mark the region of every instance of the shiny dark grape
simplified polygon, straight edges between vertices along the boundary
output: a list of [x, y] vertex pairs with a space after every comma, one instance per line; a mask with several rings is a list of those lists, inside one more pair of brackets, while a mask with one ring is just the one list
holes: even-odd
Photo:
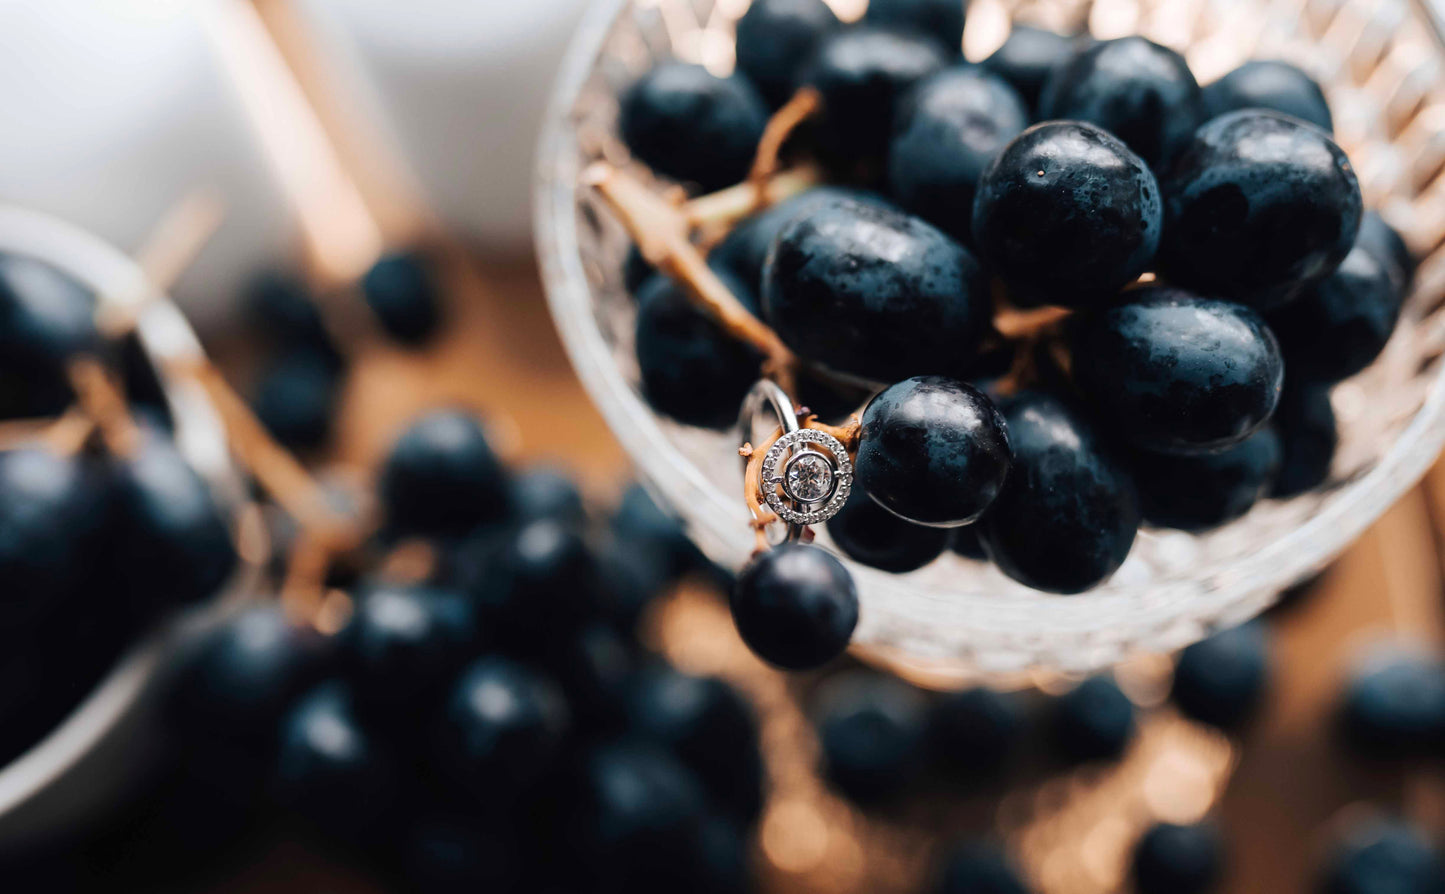
[[1255, 60], [1246, 63], [1203, 89], [1204, 107], [1208, 118], [1245, 109], [1267, 109], [1305, 121], [1329, 133], [1333, 131], [1333, 120], [1328, 103], [1318, 83], [1298, 67], [1279, 60]]
[[521, 472], [512, 480], [511, 501], [515, 517], [521, 521], [554, 520], [578, 526], [585, 525], [587, 514], [582, 495], [573, 479], [566, 471], [539, 465]]
[[284, 804], [329, 830], [365, 831], [384, 817], [397, 784], [396, 769], [388, 755], [358, 717], [350, 689], [343, 684], [332, 682], [323, 684], [304, 696], [282, 721], [276, 769], [278, 798]]
[[743, 640], [760, 658], [785, 669], [800, 670], [820, 666], [841, 654], [849, 643], [858, 618], [858, 596], [851, 576], [838, 560], [819, 547], [807, 545], [783, 545], [759, 554], [739, 574], [730, 599], [731, 614]]
[[822, 153], [837, 166], [847, 168], [878, 166], [885, 158], [896, 108], [906, 92], [919, 81], [944, 67], [948, 59], [937, 43], [927, 37], [886, 29], [856, 26], [832, 33], [821, 42], [816, 54], [801, 76], [801, 83], [819, 90], [824, 106], [816, 136]]
[[942, 695], [929, 707], [928, 728], [929, 748], [935, 763], [951, 776], [979, 782], [991, 781], [1020, 743], [1024, 729], [1024, 720], [1018, 703], [1012, 696], [985, 688], [972, 688]]
[[1177, 289], [1156, 287], [1130, 292], [1126, 303], [1080, 317], [1071, 328], [1073, 376], [1119, 437], [1147, 450], [1181, 453], [1215, 452], [1240, 442], [1265, 424], [1277, 406], [1285, 368], [1277, 341], [1260, 315], [1245, 306], [1195, 296]]
[[1413, 281], [1417, 261], [1401, 236], [1379, 213], [1373, 210], [1366, 210], [1362, 218], [1355, 245], [1365, 250], [1390, 268], [1402, 293], [1407, 290]]
[[1029, 890], [1017, 869], [1002, 850], [991, 844], [980, 842], [967, 842], [953, 846], [943, 862], [938, 883], [933, 890], [938, 894], [1028, 894]]
[[853, 491], [837, 514], [826, 523], [829, 535], [841, 551], [860, 563], [894, 573], [905, 573], [925, 566], [942, 554], [951, 539], [951, 533], [946, 529], [923, 527], [898, 517], [875, 502], [860, 488]]
[[759, 745], [758, 721], [751, 705], [722, 679], [687, 675], [670, 668], [654, 667], [640, 673], [630, 686], [625, 706], [630, 732], [666, 746], [696, 774], [715, 804], [728, 807], [737, 817], [748, 822], [756, 818], [762, 806], [762, 757]]
[[924, 218], [960, 241], [971, 241], [974, 198], [978, 181], [995, 156], [1029, 124], [1029, 114], [1018, 94], [1002, 79], [975, 68], [952, 67], [927, 78], [912, 89], [898, 109], [888, 163], [888, 192], [902, 207]]
[[1136, 894], [1204, 894], [1217, 888], [1224, 872], [1224, 848], [1222, 838], [1214, 826], [1206, 822], [1189, 825], [1158, 823], [1146, 831], [1135, 848], [1132, 860], [1132, 876]]
[[280, 605], [273, 603], [247, 609], [185, 644], [173, 671], [174, 686], [168, 694], [168, 711], [177, 724], [190, 733], [221, 741], [251, 741], [269, 736], [292, 701], [316, 681], [327, 664], [330, 644], [310, 627], [291, 622]]
[[239, 562], [229, 519], [211, 489], [171, 442], [156, 432], [143, 431], [133, 454], [114, 458], [110, 464], [111, 515], [106, 543], [114, 566], [112, 572], [126, 602], [143, 617], [171, 606], [195, 602], [216, 593], [231, 575]]
[[61, 456], [40, 447], [24, 447], [0, 453], [0, 576], [6, 583], [0, 598], [0, 628], [15, 628], [48, 611], [61, 612], [83, 582], [97, 517], [103, 507], [103, 489], [94, 474], [75, 458]]
[[1247, 110], [1223, 115], [1201, 126], [1161, 184], [1164, 193], [1166, 225], [1159, 258], [1169, 279], [1178, 285], [1266, 309], [1283, 305], [1333, 272], [1353, 246], [1362, 215], [1362, 201], [1356, 176], [1345, 153], [1319, 129], [1273, 112]]
[[751, 306], [762, 293], [767, 257], [780, 232], [797, 217], [823, 207], [838, 199], [848, 199], [891, 208], [882, 197], [868, 191], [830, 186], [819, 186], [780, 202], [738, 224], [708, 257], [712, 268], [730, 271], [745, 285], [747, 294], [739, 297]]
[[824, 0], [756, 0], [738, 22], [736, 34], [737, 68], [751, 80], [768, 103], [777, 108], [786, 102], [796, 89], [800, 68], [808, 62], [822, 38], [839, 27], [839, 19]]
[[1168, 163], [1186, 144], [1203, 118], [1201, 91], [1184, 58], [1176, 52], [1137, 35], [1099, 42], [1081, 51], [1053, 71], [1040, 99], [1040, 118], [1090, 121], [1118, 137], [1149, 165], [1158, 168]]
[[99, 350], [100, 336], [95, 325], [95, 297], [83, 284], [44, 262], [17, 255], [2, 255], [0, 259], [0, 345], [6, 365], [40, 374], [59, 374], [65, 361], [73, 355]]
[[1230, 730], [1238, 729], [1255, 716], [1262, 703], [1270, 677], [1269, 634], [1262, 622], [1254, 621], [1216, 633], [1184, 649], [1177, 662], [1171, 692], [1172, 701], [1184, 714], [1196, 720]]
[[820, 691], [814, 714], [820, 742], [825, 775], [830, 782], [851, 799], [864, 805], [902, 796], [923, 768], [926, 726], [926, 703], [917, 691], [894, 678], [856, 670], [830, 679]]
[[632, 484], [624, 493], [611, 519], [611, 528], [618, 542], [630, 548], [651, 553], [660, 565], [665, 579], [678, 576], [701, 563], [703, 559], [678, 520], [660, 508], [641, 484]]
[[939, 230], [918, 218], [875, 204], [837, 197], [793, 219], [780, 233], [769, 256], [764, 278], [763, 303], [765, 316], [785, 342], [802, 356], [843, 373], [879, 381], [894, 381], [914, 375], [964, 370], [989, 324], [989, 292], [983, 270], [973, 255]]
[[433, 411], [412, 423], [394, 445], [382, 468], [378, 494], [390, 526], [399, 533], [465, 534], [473, 528], [502, 519], [508, 511], [508, 491], [505, 472], [487, 440], [481, 425], [473, 415], [461, 410]]
[[1377, 759], [1394, 759], [1435, 754], [1445, 732], [1445, 665], [1435, 657], [1399, 650], [1372, 653], [1351, 669], [1345, 684], [1339, 712], [1340, 727], [1346, 743], [1360, 755]]
[[504, 658], [488, 657], [477, 661], [462, 674], [449, 694], [437, 741], [445, 763], [456, 780], [487, 801], [504, 800], [534, 782], [554, 764], [569, 725], [569, 712], [565, 699], [552, 681]]
[[644, 542], [632, 543], [610, 538], [600, 545], [597, 558], [599, 578], [598, 612], [619, 631], [629, 635], [635, 632], [639, 621], [654, 598], [664, 593], [673, 576], [665, 554], [652, 545]]
[[257, 387], [252, 406], [258, 418], [281, 445], [294, 450], [311, 450], [323, 446], [330, 438], [339, 397], [341, 378], [335, 365], [315, 352], [306, 351], [288, 354], [266, 371]]
[[390, 709], [419, 709], [471, 658], [479, 633], [475, 607], [463, 593], [422, 587], [380, 584], [366, 588], [357, 598], [352, 617], [340, 636], [342, 659], [362, 702], [383, 704]]
[[1283, 348], [1290, 375], [1305, 380], [1330, 383], [1345, 379], [1365, 369], [1383, 351], [1399, 319], [1402, 298], [1390, 269], [1365, 248], [1355, 247], [1332, 273], [1284, 307], [1270, 314], [1269, 321]]
[[990, 164], [979, 182], [973, 213], [973, 235], [981, 259], [1007, 282], [1014, 302], [1031, 305], [1046, 304], [1083, 307], [1111, 299], [1120, 288], [1149, 269], [1159, 243], [1163, 216], [1159, 186], [1146, 164], [1117, 138], [1091, 124], [1069, 121], [1038, 124], [1014, 139]]
[[636, 644], [624, 636], [627, 632], [602, 620], [593, 620], [571, 628], [564, 627], [547, 639], [536, 662], [549, 670], [562, 690], [572, 711], [575, 726], [593, 734], [609, 734], [621, 726], [623, 709], [635, 669]]
[[1239, 443], [1216, 453], [1185, 456], [1137, 452], [1130, 458], [1130, 467], [1137, 485], [1145, 519], [1150, 525], [1191, 531], [1204, 531], [1227, 523], [1241, 517], [1270, 492], [1282, 465], [1282, 451], [1280, 439], [1272, 427], [1265, 427]]
[[1078, 411], [1042, 392], [1026, 392], [1004, 402], [1002, 407], [1014, 453], [1013, 467], [1001, 493], [980, 522], [979, 538], [986, 553], [1006, 574], [1033, 588], [1058, 593], [1078, 593], [1105, 581], [1120, 567], [1132, 548], [1140, 519], [1139, 503], [1128, 472]]
[[991, 55], [980, 64], [982, 68], [1002, 78], [1012, 86], [1024, 100], [1030, 110], [1036, 109], [1047, 81], [1055, 69], [1070, 60], [1084, 44], [1082, 38], [1065, 36], [1048, 30], [1015, 23], [1005, 42]]
[[[643, 393], [654, 409], [682, 423], [710, 428], [724, 428], [734, 425], [744, 396], [759, 376], [762, 359], [759, 353], [731, 336], [691, 300], [679, 285], [658, 275], [639, 291], [636, 325], [636, 348]], [[741, 281], [725, 272], [719, 275], [735, 295], [744, 296], [752, 293]]]
[[338, 370], [344, 363], [322, 317], [315, 299], [300, 278], [269, 270], [250, 283], [245, 298], [247, 316], [257, 338], [283, 351], [307, 351], [323, 357]]
[[1338, 432], [1328, 387], [1306, 383], [1298, 385], [1288, 378], [1273, 420], [1273, 426], [1280, 439], [1282, 454], [1281, 466], [1270, 495], [1277, 498], [1287, 498], [1316, 488], [1328, 479], [1338, 442]]
[[961, 53], [966, 7], [966, 0], [870, 0], [864, 20], [869, 24], [891, 29], [902, 30], [936, 41], [940, 48], [949, 54], [956, 55]]
[[1123, 755], [1136, 730], [1134, 705], [1112, 679], [1103, 675], [1087, 679], [1055, 701], [1049, 730], [1053, 746], [1066, 758], [1079, 761], [1116, 759]]
[[717, 77], [698, 65], [668, 62], [651, 69], [626, 91], [621, 98], [619, 130], [634, 155], [662, 174], [713, 191], [745, 179], [767, 120], [767, 108], [755, 88], [743, 76]]
[[541, 520], [511, 529], [494, 538], [484, 534], [473, 547], [483, 553], [476, 577], [462, 582], [480, 606], [483, 625], [491, 628], [505, 648], [523, 650], [546, 643], [548, 639], [581, 622], [592, 607], [598, 589], [596, 559], [580, 531], [572, 525], [556, 520]]
[[44, 262], [17, 255], [0, 255], [0, 382], [4, 392], [0, 399], [0, 416], [17, 417], [52, 415], [62, 412], [72, 397], [63, 368], [69, 359], [79, 353], [95, 353], [101, 349], [101, 338], [94, 323], [95, 297], [84, 285]]
[[413, 251], [385, 255], [364, 274], [361, 283], [363, 296], [381, 327], [391, 338], [404, 345], [418, 347], [425, 345], [437, 335], [443, 322], [443, 311], [441, 297], [427, 259]]
[[585, 756], [581, 773], [581, 795], [577, 818], [584, 859], [621, 890], [676, 890], [679, 884], [695, 885], [697, 845], [709, 812], [705, 793], [694, 775], [662, 748], [651, 743], [632, 740], [605, 745]]
[[1423, 829], [1401, 819], [1373, 817], [1355, 823], [1336, 844], [1326, 861], [1320, 884], [1321, 894], [1435, 894], [1445, 888], [1445, 861], [1430, 835]]
[[856, 466], [856, 485], [887, 510], [914, 523], [942, 527], [955, 527], [973, 522], [989, 507], [1003, 486], [1013, 461], [1006, 421], [988, 398], [972, 387], [954, 379], [930, 376], [905, 380], [876, 396], [864, 413]]

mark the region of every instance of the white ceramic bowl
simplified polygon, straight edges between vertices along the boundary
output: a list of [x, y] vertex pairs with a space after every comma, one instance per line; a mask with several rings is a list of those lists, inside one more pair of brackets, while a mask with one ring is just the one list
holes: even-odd
[[[1435, 251], [1445, 231], [1445, 92], [1440, 41], [1422, 7], [1395, 0], [1044, 0], [1035, 2], [974, 1], [964, 42], [970, 59], [984, 56], [1003, 40], [1010, 20], [1037, 20], [1061, 28], [1086, 22], [1100, 38], [1138, 32], [1185, 52], [1201, 81], [1211, 80], [1250, 58], [1285, 58], [1303, 66], [1324, 83], [1337, 119], [1337, 138], [1352, 157], [1370, 206], [1382, 211], [1426, 257], [1396, 335], [1376, 365], [1334, 392], [1342, 442], [1327, 486], [1291, 501], [1265, 501], [1243, 519], [1202, 536], [1146, 530], [1122, 570], [1107, 584], [1080, 596], [1052, 596], [1025, 589], [990, 567], [949, 555], [912, 575], [892, 575], [850, 563], [863, 604], [854, 649], [864, 656], [943, 682], [1040, 670], [1086, 673], [1139, 653], [1176, 649], [1217, 627], [1244, 621], [1270, 604], [1282, 590], [1324, 567], [1423, 475], [1445, 444], [1445, 313], [1445, 254]], [[538, 161], [538, 245], [552, 313], [583, 382], [650, 487], [712, 558], [738, 568], [752, 549], [733, 436], [679, 426], [654, 414], [639, 394], [632, 345], [633, 308], [621, 281], [627, 237], [595, 195], [577, 183], [579, 172], [597, 158], [627, 162], [615, 131], [618, 95], [641, 71], [676, 55], [725, 71], [731, 64], [731, 28], [747, 2], [597, 0], [581, 26], [558, 82]]]

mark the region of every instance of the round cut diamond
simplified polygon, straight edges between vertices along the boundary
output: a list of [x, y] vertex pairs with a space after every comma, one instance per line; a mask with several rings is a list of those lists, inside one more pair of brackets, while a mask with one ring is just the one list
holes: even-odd
[[792, 499], [802, 503], [813, 503], [826, 499], [834, 488], [834, 475], [832, 464], [822, 454], [812, 450], [805, 450], [798, 453], [787, 464], [784, 479], [784, 489]]

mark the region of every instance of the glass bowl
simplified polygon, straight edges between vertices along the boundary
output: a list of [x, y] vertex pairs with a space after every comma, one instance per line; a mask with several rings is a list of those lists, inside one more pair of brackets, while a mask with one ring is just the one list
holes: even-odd
[[157, 373], [171, 411], [177, 448], [238, 520], [236, 532], [243, 557], [233, 578], [212, 599], [186, 611], [129, 649], [66, 718], [17, 758], [0, 768], [0, 852], [22, 847], [98, 814], [126, 791], [156, 752], [155, 715], [165, 660], [180, 640], [216, 622], [256, 593], [259, 570], [255, 546], [265, 539], [257, 518], [239, 512], [247, 499], [246, 484], [231, 459], [223, 424], [201, 387], [166, 376], [162, 360], [186, 360], [201, 357], [200, 344], [184, 317], [170, 300], [150, 300], [155, 291], [138, 265], [122, 252], [88, 232], [56, 218], [14, 206], [0, 205], [0, 252], [36, 258], [66, 272], [117, 305], [148, 301], [137, 319], [136, 335]]
[[[854, 654], [938, 685], [1037, 672], [1085, 673], [1142, 654], [1171, 650], [1263, 611], [1285, 589], [1322, 569], [1424, 475], [1445, 443], [1445, 312], [1445, 261], [1437, 250], [1445, 225], [1445, 91], [1440, 40], [1429, 7], [1398, 0], [973, 0], [963, 47], [969, 60], [983, 58], [1005, 39], [1011, 20], [1090, 30], [1100, 38], [1139, 33], [1184, 52], [1203, 84], [1251, 58], [1286, 58], [1314, 74], [1326, 88], [1337, 121], [1337, 138], [1356, 166], [1367, 202], [1401, 230], [1423, 261], [1396, 335], [1376, 365], [1334, 390], [1341, 442], [1330, 479], [1321, 490], [1287, 501], [1266, 501], [1234, 523], [1202, 535], [1143, 530], [1129, 559], [1109, 583], [1083, 595], [1053, 596], [1023, 588], [989, 566], [949, 554], [918, 572], [897, 576], [849, 563], [862, 597]], [[629, 163], [615, 130], [619, 91], [656, 62], [675, 56], [724, 72], [732, 67], [732, 28], [748, 0], [598, 0], [587, 13], [560, 75], [540, 148], [536, 199], [539, 254], [552, 314], [583, 383], [661, 504], [675, 513], [707, 555], [728, 567], [739, 568], [753, 548], [733, 435], [680, 426], [656, 415], [641, 397], [632, 346], [633, 309], [621, 276], [628, 237], [596, 195], [579, 184], [579, 172], [596, 159]], [[857, 16], [865, 3], [835, 0], [841, 16]]]

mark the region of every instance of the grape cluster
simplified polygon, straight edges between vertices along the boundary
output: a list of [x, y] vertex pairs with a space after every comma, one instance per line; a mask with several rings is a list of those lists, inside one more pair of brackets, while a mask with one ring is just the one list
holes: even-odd
[[[222, 588], [239, 564], [229, 516], [205, 479], [189, 464], [172, 439], [170, 409], [135, 335], [107, 335], [97, 324], [97, 296], [69, 275], [29, 256], [3, 255], [0, 264], [0, 417], [18, 428], [0, 450], [0, 672], [0, 764], [28, 749], [73, 709], [111, 667], [128, 644], [176, 608], [202, 601]], [[129, 406], [104, 403], [104, 395], [129, 391]]]
[[[859, 562], [899, 573], [917, 569], [948, 549], [985, 557], [1026, 586], [1060, 595], [1084, 592], [1108, 580], [1128, 556], [1141, 524], [1203, 532], [1241, 517], [1260, 499], [1305, 493], [1327, 479], [1337, 437], [1328, 389], [1372, 364], [1393, 333], [1412, 274], [1413, 259], [1398, 233], [1364, 204], [1351, 162], [1331, 138], [1331, 112], [1317, 83], [1287, 62], [1256, 60], [1201, 88], [1181, 54], [1139, 36], [1102, 41], [1018, 26], [994, 54], [977, 65], [961, 60], [961, 4], [874, 0], [862, 22], [844, 26], [820, 0], [757, 0], [738, 23], [738, 72], [726, 79], [673, 63], [645, 74], [623, 97], [622, 136], [657, 173], [712, 190], [769, 160], [757, 146], [767, 108], [808, 112], [785, 144], [782, 162], [831, 180], [698, 241], [721, 280], [796, 356], [800, 420], [823, 404], [832, 417], [862, 408], [856, 443], [857, 495], [828, 526], [834, 545]], [[776, 374], [778, 359], [743, 339], [634, 250], [627, 275], [639, 302], [636, 339], [642, 391], [657, 411], [687, 424], [725, 428], [760, 369]], [[791, 587], [834, 587], [838, 603], [850, 600], [832, 565], [819, 557]], [[818, 622], [812, 644], [778, 662], [790, 667], [831, 654], [836, 627]], [[762, 558], [749, 583], [782, 561]]]
[[[245, 303], [253, 341], [264, 349], [268, 358], [253, 387], [253, 411], [277, 441], [289, 449], [305, 453], [316, 451], [330, 444], [334, 418], [346, 380], [348, 357], [341, 336], [363, 326], [374, 326], [392, 342], [407, 349], [423, 349], [438, 337], [444, 320], [441, 295], [432, 261], [418, 251], [389, 252], [376, 261], [355, 286], [363, 301], [352, 303], [347, 295], [320, 296], [299, 279], [279, 271], [268, 271], [254, 279]], [[341, 311], [364, 305], [361, 320]]]
[[[344, 585], [352, 600], [349, 621], [327, 636], [277, 602], [245, 609], [190, 645], [173, 667], [167, 714], [183, 753], [212, 757], [185, 772], [236, 816], [281, 811], [371, 870], [422, 891], [667, 890], [737, 891], [745, 884], [745, 835], [761, 810], [765, 778], [751, 704], [722, 680], [683, 674], [640, 645], [639, 617], [650, 599], [682, 575], [715, 573], [668, 518], [636, 487], [605, 520], [595, 520], [569, 477], [545, 467], [513, 473], [496, 457], [474, 415], [442, 409], [420, 417], [401, 435], [379, 471], [377, 491], [385, 521]], [[402, 576], [384, 557], [425, 542], [436, 556], [430, 572]]]
[[[810, 692], [810, 709], [820, 745], [820, 768], [833, 790], [864, 811], [888, 816], [907, 815], [904, 806], [942, 791], [962, 798], [1021, 789], [1034, 780], [1077, 769], [1087, 778], [1127, 754], [1146, 716], [1109, 674], [1088, 678], [1059, 695], [1047, 696], [1039, 692], [1005, 692], [982, 687], [930, 694], [869, 670], [848, 669], [828, 677]], [[1245, 735], [1268, 694], [1271, 675], [1270, 640], [1267, 622], [1257, 621], [1217, 633], [1179, 654], [1169, 695], [1174, 710], [1197, 723], [1209, 725], [1235, 738]], [[1133, 890], [1143, 893], [1217, 890], [1225, 864], [1225, 847], [1219, 830], [1207, 821], [1196, 825], [1159, 824], [1146, 830], [1136, 843], [1132, 859]], [[1014, 894], [1028, 890], [1022, 876], [992, 843], [967, 839], [943, 854], [936, 868], [936, 890], [942, 894], [976, 890]]]
[[[809, 696], [820, 745], [821, 770], [831, 787], [863, 811], [905, 816], [901, 806], [941, 790], [972, 796], [1004, 788], [1017, 792], [1022, 777], [1121, 759], [1129, 748], [1144, 714], [1109, 676], [1090, 677], [1059, 696], [976, 688], [941, 694], [924, 693], [896, 679], [854, 669], [829, 677]], [[1437, 756], [1445, 729], [1444, 675], [1438, 655], [1391, 648], [1375, 650], [1349, 670], [1337, 713], [1343, 744], [1378, 768]], [[1270, 621], [1258, 620], [1219, 632], [1179, 653], [1168, 694], [1173, 711], [1241, 741], [1269, 697], [1272, 669]], [[1425, 829], [1386, 813], [1355, 808], [1323, 853], [1318, 875], [1303, 889], [1332, 894], [1362, 894], [1386, 890], [1425, 893], [1445, 885], [1445, 860]], [[1158, 822], [1148, 826], [1133, 844], [1128, 864], [1129, 889], [1144, 894], [1228, 891], [1229, 852], [1221, 828], [1208, 818], [1192, 823]], [[932, 890], [944, 894], [971, 890], [1015, 894], [1029, 890], [1024, 878], [995, 844], [968, 838], [940, 855]]]

